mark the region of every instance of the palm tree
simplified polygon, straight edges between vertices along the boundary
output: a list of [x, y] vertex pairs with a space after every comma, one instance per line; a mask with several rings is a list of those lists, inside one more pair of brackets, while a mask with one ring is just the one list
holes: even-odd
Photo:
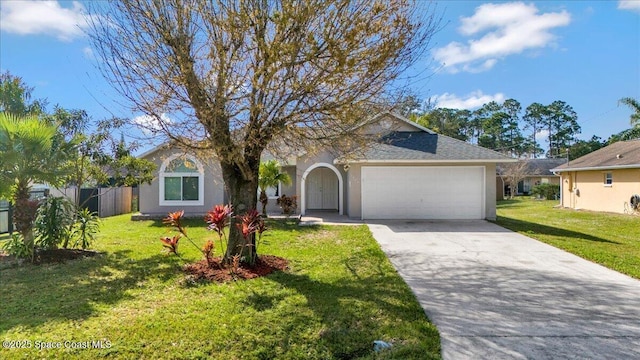
[[620, 98], [619, 102], [628, 106], [635, 112], [630, 115], [630, 122], [632, 126], [640, 126], [640, 102], [636, 99], [630, 97], [626, 97], [621, 99]]
[[260, 197], [259, 199], [262, 204], [262, 214], [266, 216], [266, 207], [268, 203], [268, 197], [266, 193], [267, 188], [276, 187], [280, 183], [287, 185], [291, 185], [291, 177], [286, 173], [282, 173], [279, 163], [275, 160], [270, 160], [260, 164], [258, 185], [260, 190]]
[[57, 127], [42, 121], [36, 116], [17, 117], [3, 111], [0, 115], [0, 197], [11, 198], [15, 206], [13, 219], [17, 230], [23, 237], [24, 244], [33, 249], [33, 238], [32, 229], [38, 203], [29, 199], [32, 182], [46, 182], [57, 186], [60, 178], [58, 164], [64, 157], [62, 151], [63, 147], [57, 135]]

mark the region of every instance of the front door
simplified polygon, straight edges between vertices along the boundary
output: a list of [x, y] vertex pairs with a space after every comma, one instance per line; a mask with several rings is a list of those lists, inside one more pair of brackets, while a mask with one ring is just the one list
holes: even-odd
[[336, 174], [331, 169], [322, 167], [312, 170], [308, 177], [307, 182], [308, 189], [307, 192], [307, 208], [311, 210], [338, 210], [338, 180]]

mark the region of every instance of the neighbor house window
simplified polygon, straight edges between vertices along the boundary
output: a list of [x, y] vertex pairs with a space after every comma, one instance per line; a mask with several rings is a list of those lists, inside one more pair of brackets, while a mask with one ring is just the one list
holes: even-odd
[[611, 172], [606, 172], [604, 176], [604, 184], [607, 185], [612, 185], [613, 181], [613, 177]]
[[170, 157], [164, 161], [161, 167], [159, 177], [159, 187], [160, 205], [165, 206], [179, 205], [182, 206], [200, 206], [204, 204], [204, 172], [201, 163], [193, 157], [185, 155], [177, 154]]

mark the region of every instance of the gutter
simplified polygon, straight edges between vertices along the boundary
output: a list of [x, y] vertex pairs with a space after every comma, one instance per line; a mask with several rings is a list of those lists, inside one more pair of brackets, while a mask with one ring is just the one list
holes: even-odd
[[640, 164], [632, 164], [628, 165], [620, 165], [606, 166], [586, 167], [566, 168], [558, 169], [558, 168], [549, 170], [555, 174], [563, 172], [580, 171], [589, 171], [608, 170], [623, 169], [627, 169], [640, 168]]

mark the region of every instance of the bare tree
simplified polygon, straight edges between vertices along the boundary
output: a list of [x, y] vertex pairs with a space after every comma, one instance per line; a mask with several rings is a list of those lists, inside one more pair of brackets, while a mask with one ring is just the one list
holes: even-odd
[[[224, 0], [125, 0], [109, 2], [107, 7], [99, 3], [92, 8], [90, 38], [99, 57], [103, 74], [132, 105], [133, 109], [153, 117], [153, 128], [191, 151], [202, 151], [220, 161], [226, 190], [237, 214], [256, 207], [258, 174], [261, 153], [276, 141], [288, 144], [290, 148], [333, 146], [343, 139], [363, 120], [363, 108], [379, 99], [423, 53], [438, 25], [432, 6], [407, 0], [273, 0], [228, 1]], [[232, 223], [226, 259], [235, 254], [247, 255], [241, 236]], [[348, 136], [352, 143], [358, 137]]]
[[517, 191], [518, 183], [523, 180], [526, 176], [537, 175], [537, 170], [531, 170], [529, 164], [529, 160], [520, 160], [516, 162], [504, 163], [499, 165], [499, 175], [503, 181], [504, 184], [510, 188], [510, 199], [513, 199], [515, 196]]

